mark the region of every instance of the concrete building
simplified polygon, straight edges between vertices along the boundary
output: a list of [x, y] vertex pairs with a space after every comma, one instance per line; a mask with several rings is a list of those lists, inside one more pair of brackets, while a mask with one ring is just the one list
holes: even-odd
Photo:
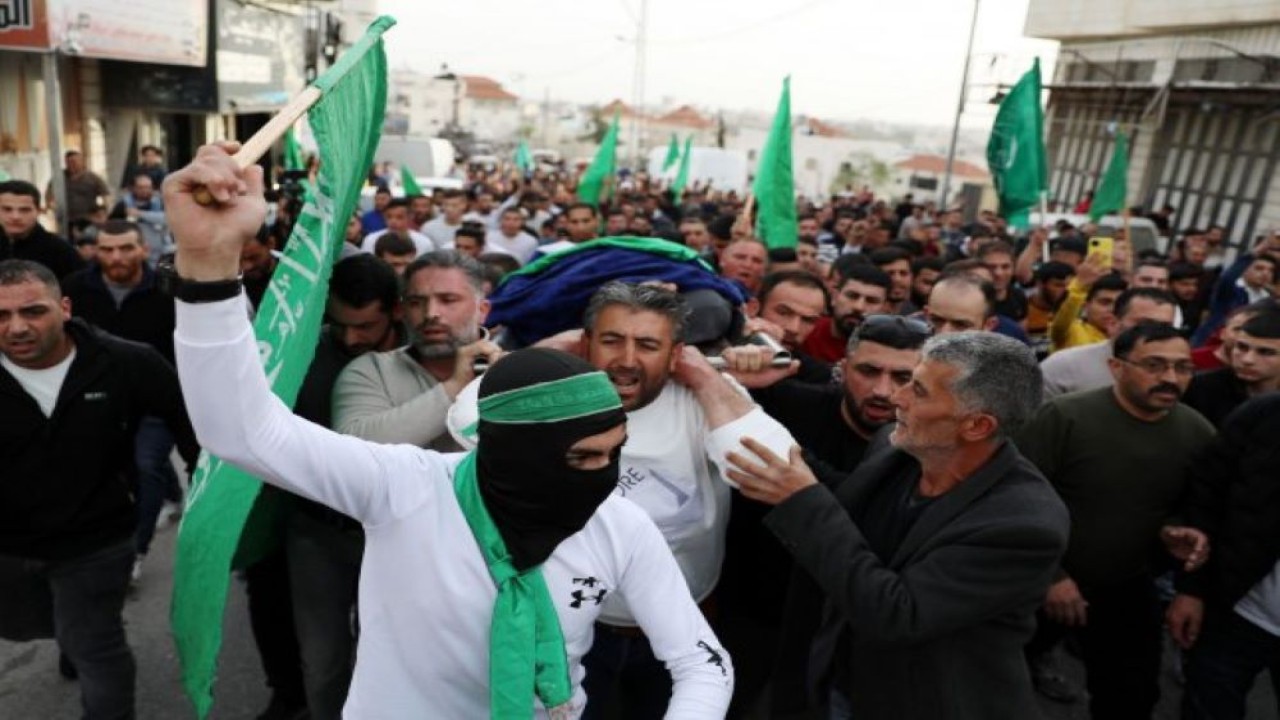
[[[903, 154], [903, 146], [895, 141], [857, 138], [843, 128], [819, 119], [802, 115], [795, 118], [792, 124], [792, 168], [797, 193], [810, 198], [822, 198], [843, 188], [833, 187], [842, 176], [857, 176], [856, 189], [869, 184], [876, 193], [890, 193], [892, 178], [887, 166]], [[755, 175], [755, 167], [768, 136], [770, 118], [762, 118], [765, 122], [735, 127], [730, 125], [725, 147], [746, 151], [751, 175]]]
[[1274, 181], [1280, 153], [1280, 2], [1268, 0], [1031, 0], [1025, 27], [1025, 35], [1061, 41], [1059, 61], [1051, 82], [1046, 127], [1051, 177], [1051, 198], [1060, 207], [1069, 207], [1095, 187], [1111, 153], [1115, 128], [1123, 127], [1132, 134], [1128, 201], [1149, 210], [1167, 204], [1176, 207], [1174, 230], [1221, 224], [1233, 246], [1248, 246], [1258, 234], [1280, 226], [1280, 182]]
[[421, 137], [435, 137], [452, 132], [468, 134], [477, 141], [509, 143], [516, 135], [521, 123], [520, 99], [497, 81], [483, 76], [455, 74], [444, 67], [438, 75], [428, 75], [409, 69], [396, 69], [389, 72], [388, 106], [385, 133]]

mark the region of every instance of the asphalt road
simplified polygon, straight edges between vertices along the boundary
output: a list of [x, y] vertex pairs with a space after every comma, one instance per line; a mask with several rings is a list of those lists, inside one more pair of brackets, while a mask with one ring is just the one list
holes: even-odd
[[[129, 635], [138, 663], [137, 702], [138, 720], [182, 720], [196, 715], [180, 689], [179, 668], [168, 622], [175, 529], [171, 527], [158, 532], [139, 587], [125, 608]], [[19, 644], [0, 641], [0, 720], [74, 720], [80, 716], [78, 684], [62, 679], [57, 671], [58, 650], [52, 641]], [[249, 628], [243, 583], [233, 580], [224, 629], [224, 645], [215, 692], [213, 720], [252, 720], [268, 701], [268, 693]], [[1162, 697], [1155, 720], [1177, 720], [1180, 689], [1174, 678], [1170, 657], [1166, 652], [1166, 670], [1162, 679]], [[1264, 677], [1256, 685], [1251, 699], [1248, 720], [1279, 720], [1270, 684]], [[1085, 704], [1063, 705], [1042, 700], [1045, 720], [1089, 720]], [[1081, 668], [1067, 656], [1063, 669], [1083, 683]]]

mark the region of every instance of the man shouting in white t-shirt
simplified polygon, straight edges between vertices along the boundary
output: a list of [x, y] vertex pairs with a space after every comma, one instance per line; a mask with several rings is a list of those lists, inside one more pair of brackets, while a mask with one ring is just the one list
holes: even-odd
[[[515, 352], [494, 363], [479, 385], [478, 450], [451, 457], [410, 445], [381, 445], [331, 432], [294, 416], [268, 389], [237, 279], [240, 246], [260, 225], [265, 213], [260, 169], [240, 170], [230, 156], [237, 142], [203, 147], [192, 165], [168, 177], [164, 196], [177, 246], [177, 359], [185, 397], [199, 438], [210, 453], [268, 482], [331, 507], [363, 523], [367, 539], [359, 595], [360, 633], [355, 673], [343, 715], [348, 718], [578, 718], [584, 705], [582, 657], [592, 645], [595, 622], [608, 598], [623, 597], [674, 680], [667, 718], [723, 718], [734, 678], [729, 659], [702, 618], [661, 535], [641, 510], [611, 495], [618, 478], [619, 449], [626, 437], [626, 416], [608, 377], [572, 355], [544, 349]], [[202, 208], [191, 195], [203, 185], [218, 203]]]

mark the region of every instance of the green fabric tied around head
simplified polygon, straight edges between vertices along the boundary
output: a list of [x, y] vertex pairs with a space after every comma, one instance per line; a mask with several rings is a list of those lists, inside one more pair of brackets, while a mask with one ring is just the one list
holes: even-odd
[[505, 423], [534, 423], [557, 422], [590, 415], [621, 407], [621, 400], [605, 372], [597, 371], [532, 385], [480, 398], [478, 402], [479, 418], [488, 422]]
[[498, 529], [484, 505], [477, 483], [475, 451], [467, 454], [456, 468], [454, 482], [456, 497], [498, 591], [490, 627], [490, 717], [496, 720], [524, 720], [534, 717], [534, 694], [549, 711], [572, 700], [573, 690], [563, 636], [556, 611], [539, 566], [521, 573], [516, 570]]

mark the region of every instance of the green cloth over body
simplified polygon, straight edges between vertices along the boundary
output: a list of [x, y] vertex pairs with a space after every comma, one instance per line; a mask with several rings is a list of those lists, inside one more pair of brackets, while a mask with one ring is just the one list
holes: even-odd
[[761, 152], [752, 188], [756, 203], [757, 212], [756, 233], [768, 248], [794, 248], [798, 241], [798, 233], [793, 168], [790, 90], [790, 76], [783, 80], [783, 88], [769, 135]]
[[540, 273], [568, 255], [603, 247], [611, 247], [646, 252], [663, 256], [678, 262], [696, 262], [709, 272], [715, 272], [705, 259], [701, 257], [697, 251], [683, 245], [658, 238], [629, 236], [617, 236], [594, 239], [538, 258], [504, 277], [503, 282], [509, 277], [517, 275], [532, 275]]
[[1096, 222], [1105, 215], [1122, 212], [1126, 208], [1129, 144], [1127, 135], [1122, 131], [1117, 131], [1114, 149], [1108, 165], [1091, 202], [1089, 213], [1091, 221]]
[[1040, 102], [1041, 77], [1038, 57], [1033, 66], [1015, 85], [1001, 103], [994, 122], [987, 148], [988, 165], [999, 198], [1000, 214], [1014, 227], [1022, 229], [1029, 227], [1029, 212], [1039, 203], [1047, 189], [1048, 170], [1043, 140], [1043, 113]]
[[619, 116], [615, 113], [611, 123], [593, 160], [584, 173], [578, 184], [577, 197], [582, 202], [598, 207], [602, 199], [602, 193], [611, 197], [613, 189], [613, 180], [616, 168], [616, 149], [619, 130]]
[[[254, 329], [268, 381], [276, 395], [291, 407], [307, 372], [319, 334], [332, 266], [341, 252], [347, 221], [354, 211], [362, 185], [379, 140], [386, 104], [386, 62], [380, 35], [396, 22], [385, 15], [374, 22], [366, 33], [337, 63], [314, 83], [324, 94], [308, 115], [323, 159], [315, 186], [309, 188], [301, 214], [256, 315]], [[210, 710], [217, 657], [222, 639], [222, 624], [233, 559], [249, 559], [250, 553], [237, 551], [260, 544], [264, 528], [247, 521], [259, 497], [260, 481], [204, 453], [192, 481], [178, 538], [170, 622], [182, 667], [182, 685], [202, 719]]]

